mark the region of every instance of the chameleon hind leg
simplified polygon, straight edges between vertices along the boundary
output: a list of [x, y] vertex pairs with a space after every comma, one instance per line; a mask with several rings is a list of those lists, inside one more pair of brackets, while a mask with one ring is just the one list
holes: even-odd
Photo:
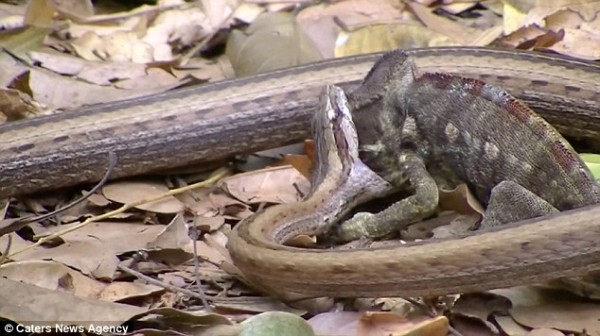
[[543, 199], [517, 183], [510, 181], [503, 181], [494, 187], [491, 192], [487, 208], [481, 226], [483, 228], [498, 226], [504, 224], [551, 214], [560, 211]]

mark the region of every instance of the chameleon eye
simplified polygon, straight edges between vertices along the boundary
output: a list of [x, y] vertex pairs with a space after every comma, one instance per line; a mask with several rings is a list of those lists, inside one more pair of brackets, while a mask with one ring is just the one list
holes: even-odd
[[403, 140], [401, 144], [401, 149], [405, 150], [416, 151], [418, 150], [418, 146], [417, 145], [414, 141], [410, 140]]

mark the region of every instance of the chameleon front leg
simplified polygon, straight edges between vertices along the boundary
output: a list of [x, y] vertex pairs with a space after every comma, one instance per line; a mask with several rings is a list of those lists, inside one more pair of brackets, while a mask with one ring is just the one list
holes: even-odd
[[374, 214], [363, 212], [357, 213], [350, 219], [342, 223], [334, 229], [333, 236], [335, 240], [345, 242], [362, 238], [378, 238], [398, 230], [432, 215], [437, 208], [439, 196], [437, 184], [427, 170], [422, 159], [411, 151], [403, 151], [398, 158], [399, 166], [407, 182], [414, 190], [414, 194], [395, 203], [383, 210]]
[[[333, 233], [335, 240], [345, 242], [362, 238], [378, 238], [402, 229], [409, 225], [422, 220], [435, 213], [438, 203], [439, 197], [437, 184], [427, 170], [422, 160], [412, 152], [405, 152], [400, 155], [399, 160], [401, 170], [408, 182], [414, 189], [414, 194], [393, 204], [382, 211], [375, 213], [360, 212], [338, 226]], [[559, 212], [556, 208], [542, 198], [516, 183], [511, 181], [503, 181], [492, 189], [489, 202], [481, 225], [482, 229]]]

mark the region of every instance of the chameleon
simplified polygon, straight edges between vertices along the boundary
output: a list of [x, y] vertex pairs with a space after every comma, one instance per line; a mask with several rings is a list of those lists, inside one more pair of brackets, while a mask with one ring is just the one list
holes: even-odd
[[[249, 284], [269, 294], [287, 300], [321, 297], [433, 296], [468, 292], [540, 282], [552, 279], [580, 276], [600, 269], [600, 249], [598, 245], [600, 209], [597, 205], [503, 225], [496, 224], [596, 203], [598, 199], [598, 186], [578, 156], [559, 134], [526, 106], [499, 88], [476, 81], [440, 74], [419, 74], [410, 58], [401, 52], [394, 52], [382, 58], [372, 69], [358, 88], [345, 94], [337, 90], [321, 110], [321, 128], [315, 129], [319, 158], [311, 193], [302, 202], [273, 206], [238, 223], [229, 236], [228, 249], [233, 261]], [[493, 226], [487, 230], [479, 230], [454, 239], [434, 239], [395, 246], [333, 250], [290, 247], [283, 244], [290, 238], [302, 233], [315, 234], [328, 230], [346, 240], [362, 237], [379, 237], [427, 216], [436, 210], [439, 183], [466, 182], [487, 209], [485, 221]], [[340, 219], [349, 208], [375, 197], [406, 191], [410, 195], [378, 213], [358, 213], [347, 222]], [[330, 117], [331, 115], [350, 116], [353, 123]], [[324, 114], [334, 106], [341, 114]], [[342, 132], [336, 131], [338, 121]]]
[[376, 213], [360, 212], [336, 227], [332, 234], [337, 240], [348, 241], [364, 237], [379, 238], [430, 216], [437, 210], [439, 187], [452, 187], [464, 182], [486, 208], [481, 227], [491, 227], [594, 204], [600, 202], [600, 187], [586, 166], [565, 139], [548, 123], [523, 103], [513, 97], [501, 88], [473, 79], [438, 73], [420, 74], [412, 59], [399, 49], [386, 54], [375, 64], [360, 86], [347, 95], [361, 148], [360, 158], [371, 169], [398, 188], [408, 190], [413, 194]]

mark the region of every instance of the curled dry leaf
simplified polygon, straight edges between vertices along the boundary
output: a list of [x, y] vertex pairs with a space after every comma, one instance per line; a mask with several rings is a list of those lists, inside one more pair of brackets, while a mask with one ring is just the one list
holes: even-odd
[[461, 184], [452, 189], [448, 189], [440, 188], [439, 195], [439, 200], [440, 208], [444, 210], [452, 210], [464, 215], [483, 215], [485, 211], [482, 205], [477, 200], [475, 196], [471, 192], [466, 184]]

